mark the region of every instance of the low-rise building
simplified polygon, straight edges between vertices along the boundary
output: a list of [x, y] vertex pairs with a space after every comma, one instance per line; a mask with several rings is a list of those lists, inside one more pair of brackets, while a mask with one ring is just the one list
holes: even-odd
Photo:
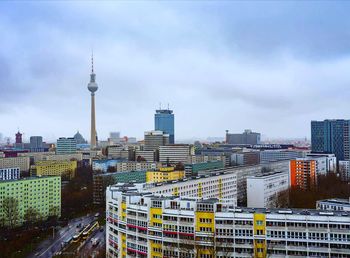
[[[26, 211], [30, 208], [35, 209], [42, 218], [46, 218], [51, 215], [55, 215], [60, 217], [61, 211], [61, 178], [57, 176], [50, 177], [32, 177], [16, 180], [0, 181], [0, 203], [2, 203], [8, 198], [13, 197], [17, 202], [18, 220], [13, 223], [16, 224], [20, 224], [25, 221], [25, 217]], [[9, 224], [8, 218], [4, 209], [4, 205], [0, 205], [0, 222], [4, 222], [5, 224]]]
[[247, 177], [247, 207], [256, 208], [271, 208], [278, 207], [277, 202], [279, 194], [289, 188], [289, 174], [286, 172], [272, 172], [268, 173], [262, 174]]
[[0, 168], [0, 181], [9, 180], [16, 180], [20, 178], [20, 168], [16, 167], [18, 168]]
[[34, 176], [58, 176], [62, 177], [62, 179], [70, 180], [75, 177], [75, 175], [77, 167], [77, 161], [73, 160], [73, 161], [62, 160], [62, 161], [51, 160], [47, 160], [45, 161], [38, 161], [35, 165], [31, 166], [31, 175]]
[[336, 198], [332, 199], [318, 200], [316, 203], [316, 208], [320, 210], [337, 211], [341, 211], [350, 212], [350, 198], [346, 199], [343, 199]]

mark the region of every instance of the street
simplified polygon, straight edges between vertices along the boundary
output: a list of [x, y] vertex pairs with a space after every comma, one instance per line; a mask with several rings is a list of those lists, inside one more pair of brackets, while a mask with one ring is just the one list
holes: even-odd
[[76, 226], [80, 223], [84, 225], [89, 223], [93, 221], [94, 219], [94, 214], [90, 214], [90, 215], [74, 219], [70, 221], [66, 227], [62, 228], [56, 232], [55, 231], [55, 236], [53, 240], [51, 236], [49, 239], [48, 239], [39, 244], [37, 248], [33, 253], [28, 256], [30, 258], [40, 257], [41, 258], [49, 258], [53, 256], [53, 254], [61, 250], [61, 243], [66, 239], [74, 235], [76, 231]]
[[[100, 231], [100, 229], [98, 229], [92, 233], [83, 246], [79, 252], [79, 257], [91, 257], [98, 254], [98, 252], [105, 248], [106, 241], [105, 234], [105, 226], [103, 226], [103, 231]], [[97, 246], [93, 246], [91, 240], [93, 238], [98, 238], [100, 242], [99, 243]]]

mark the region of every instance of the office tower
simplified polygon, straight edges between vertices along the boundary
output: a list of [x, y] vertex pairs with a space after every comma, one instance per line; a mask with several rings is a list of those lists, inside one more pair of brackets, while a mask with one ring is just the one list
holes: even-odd
[[[25, 214], [28, 208], [32, 208], [38, 211], [42, 218], [46, 218], [49, 216], [56, 215], [60, 218], [61, 210], [61, 178], [56, 176], [50, 177], [32, 177], [16, 180], [4, 181], [0, 181], [0, 196], [0, 200], [3, 200], [7, 197], [14, 197], [18, 202], [18, 224], [24, 223], [25, 218]], [[4, 221], [6, 225], [9, 221], [5, 216], [6, 213], [3, 210], [3, 205], [0, 205], [0, 221]]]
[[22, 144], [22, 134], [18, 131], [15, 136], [16, 140], [15, 142], [17, 146], [17, 144]]
[[251, 130], [247, 129], [241, 134], [230, 134], [227, 129], [226, 132], [226, 143], [231, 144], [254, 145], [259, 144], [260, 144], [260, 133], [252, 132]]
[[147, 151], [154, 151], [158, 150], [159, 146], [163, 146], [167, 144], [169, 144], [169, 134], [166, 134], [162, 131], [149, 131], [144, 133], [144, 150]]
[[314, 160], [303, 158], [299, 158], [301, 159], [291, 160], [290, 163], [290, 182], [291, 186], [305, 190], [316, 187], [317, 181], [317, 164], [316, 160]]
[[90, 76], [90, 81], [88, 84], [88, 89], [91, 93], [91, 133], [90, 144], [90, 148], [93, 149], [97, 147], [97, 135], [96, 130], [95, 111], [95, 93], [98, 89], [98, 86], [96, 82], [95, 83], [96, 75], [94, 72], [94, 70], [93, 55], [91, 60], [92, 62], [92, 68]]
[[319, 153], [334, 153], [338, 161], [343, 160], [350, 160], [349, 147], [349, 132], [350, 120], [337, 119], [337, 120], [311, 121], [311, 146], [312, 152]]
[[70, 138], [60, 137], [57, 141], [56, 150], [56, 154], [72, 154], [77, 152], [77, 144], [75, 138]]
[[166, 134], [169, 134], [169, 142], [170, 144], [174, 144], [175, 143], [174, 132], [174, 115], [172, 110], [166, 109], [158, 109], [160, 110], [156, 110], [155, 119], [155, 130], [158, 131], [162, 131]]
[[42, 136], [31, 136], [30, 139], [30, 150], [33, 152], [38, 152], [43, 151], [43, 140]]
[[87, 142], [84, 138], [80, 133], [78, 130], [77, 132], [74, 136], [73, 138], [75, 139], [77, 144], [86, 144]]

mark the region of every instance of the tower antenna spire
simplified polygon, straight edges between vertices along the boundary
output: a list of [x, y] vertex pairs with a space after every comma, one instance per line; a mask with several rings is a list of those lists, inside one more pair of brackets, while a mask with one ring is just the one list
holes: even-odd
[[94, 63], [93, 54], [93, 50], [92, 48], [91, 59], [91, 63], [92, 73], [94, 73]]

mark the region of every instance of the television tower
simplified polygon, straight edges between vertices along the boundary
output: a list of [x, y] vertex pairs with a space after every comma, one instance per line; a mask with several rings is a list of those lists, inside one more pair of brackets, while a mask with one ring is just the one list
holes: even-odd
[[90, 81], [88, 84], [88, 89], [91, 93], [91, 133], [90, 144], [90, 148], [93, 149], [97, 147], [97, 136], [96, 129], [95, 110], [95, 93], [98, 89], [98, 86], [96, 82], [95, 81], [96, 74], [94, 72], [93, 54], [92, 52], [91, 61], [91, 68]]

